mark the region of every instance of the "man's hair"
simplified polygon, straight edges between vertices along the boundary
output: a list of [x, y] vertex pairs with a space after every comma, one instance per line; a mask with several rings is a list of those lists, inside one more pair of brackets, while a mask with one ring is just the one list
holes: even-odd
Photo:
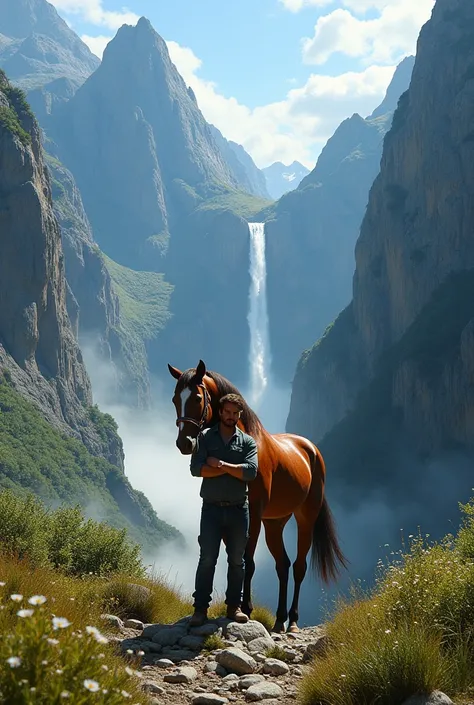
[[236, 405], [240, 411], [243, 411], [245, 407], [245, 403], [242, 397], [238, 394], [230, 393], [220, 398], [219, 403], [219, 408], [221, 411], [226, 403], [230, 403]]

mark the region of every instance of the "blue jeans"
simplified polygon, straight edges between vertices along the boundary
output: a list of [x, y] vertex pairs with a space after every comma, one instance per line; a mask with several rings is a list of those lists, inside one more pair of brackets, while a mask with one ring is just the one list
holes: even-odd
[[221, 506], [203, 502], [200, 526], [200, 534], [198, 540], [200, 547], [200, 557], [195, 578], [194, 607], [198, 610], [207, 610], [212, 598], [214, 576], [220, 548], [221, 540], [225, 542], [228, 562], [226, 604], [237, 608], [241, 604], [244, 573], [244, 557], [249, 531], [249, 509], [247, 500], [243, 505]]

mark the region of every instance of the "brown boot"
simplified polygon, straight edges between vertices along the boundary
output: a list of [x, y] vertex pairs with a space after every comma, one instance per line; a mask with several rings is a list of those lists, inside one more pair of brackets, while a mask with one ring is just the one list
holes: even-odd
[[195, 609], [194, 613], [191, 618], [189, 624], [190, 627], [198, 627], [203, 625], [207, 620], [207, 610]]
[[240, 623], [245, 623], [249, 621], [249, 617], [241, 611], [240, 607], [234, 607], [228, 606], [227, 609], [227, 615], [226, 613], [227, 618], [233, 621]]

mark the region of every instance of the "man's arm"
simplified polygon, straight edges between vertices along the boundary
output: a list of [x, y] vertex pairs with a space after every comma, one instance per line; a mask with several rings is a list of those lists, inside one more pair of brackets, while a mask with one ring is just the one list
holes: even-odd
[[215, 468], [207, 465], [206, 461], [208, 454], [206, 440], [206, 436], [201, 432], [196, 440], [196, 449], [191, 458], [190, 468], [192, 476], [199, 477], [214, 477], [225, 474], [225, 470], [221, 468]]
[[248, 482], [252, 481], [256, 478], [258, 469], [258, 460], [257, 445], [253, 438], [246, 442], [245, 455], [242, 463], [238, 464], [233, 464], [220, 461], [214, 458], [208, 459], [208, 463], [212, 462], [214, 468], [214, 462], [217, 471], [221, 470], [225, 473], [230, 475], [242, 481]]

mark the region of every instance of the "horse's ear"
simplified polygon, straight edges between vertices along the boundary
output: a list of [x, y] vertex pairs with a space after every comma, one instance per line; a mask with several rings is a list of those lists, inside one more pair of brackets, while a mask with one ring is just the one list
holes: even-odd
[[205, 363], [201, 360], [200, 360], [196, 368], [196, 377], [201, 383], [206, 373], [206, 367]]
[[173, 367], [169, 364], [168, 363], [168, 368], [170, 372], [171, 376], [178, 380], [181, 377], [182, 373], [178, 368]]

